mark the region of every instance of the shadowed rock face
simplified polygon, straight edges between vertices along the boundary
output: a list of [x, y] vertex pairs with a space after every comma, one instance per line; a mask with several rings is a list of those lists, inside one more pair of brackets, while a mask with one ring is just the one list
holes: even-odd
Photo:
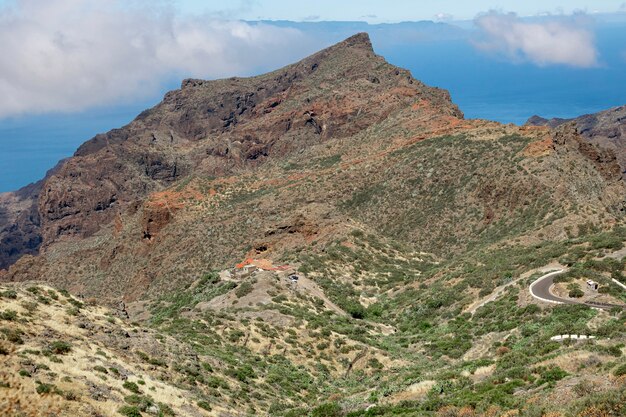
[[526, 124], [536, 126], [548, 126], [553, 128], [564, 125], [570, 125], [574, 126], [580, 135], [590, 143], [595, 145], [602, 150], [608, 150], [614, 154], [622, 170], [622, 176], [626, 179], [626, 106], [621, 106], [597, 113], [593, 114], [585, 115], [572, 119], [562, 119], [558, 118], [546, 119], [538, 116], [534, 116], [529, 119]]
[[41, 186], [41, 181], [23, 188], [16, 192], [0, 194], [0, 270], [7, 268], [24, 254], [36, 254], [41, 243], [39, 214], [37, 204], [37, 200]]
[[[62, 237], [91, 235], [118, 215], [153, 193], [192, 173], [220, 176], [259, 166], [271, 157], [280, 157], [330, 139], [352, 135], [383, 119], [395, 110], [418, 98], [428, 101], [439, 112], [458, 117], [463, 115], [451, 101], [446, 91], [428, 87], [411, 77], [409, 72], [390, 65], [374, 53], [367, 34], [359, 34], [285, 68], [253, 78], [234, 78], [212, 81], [189, 79], [183, 81], [180, 89], [167, 93], [160, 104], [143, 112], [128, 125], [97, 136], [81, 145], [73, 157], [65, 161], [39, 185], [38, 191], [29, 194], [29, 214], [19, 211], [25, 219], [19, 223], [15, 214], [1, 216], [0, 268], [5, 267], [24, 253], [35, 253], [40, 241], [45, 246]], [[9, 207], [14, 199], [8, 198], [3, 204], [4, 210], [14, 213]]]

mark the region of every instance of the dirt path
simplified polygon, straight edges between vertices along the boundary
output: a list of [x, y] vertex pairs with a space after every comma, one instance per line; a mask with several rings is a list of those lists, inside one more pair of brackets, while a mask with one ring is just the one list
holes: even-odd
[[[329, 299], [328, 298], [317, 284], [308, 278], [302, 275], [299, 275], [299, 279], [297, 284], [295, 286], [295, 291], [304, 291], [310, 295], [320, 298], [324, 301], [325, 307], [335, 312], [340, 315], [345, 316], [348, 314]], [[288, 279], [287, 277], [282, 279]]]

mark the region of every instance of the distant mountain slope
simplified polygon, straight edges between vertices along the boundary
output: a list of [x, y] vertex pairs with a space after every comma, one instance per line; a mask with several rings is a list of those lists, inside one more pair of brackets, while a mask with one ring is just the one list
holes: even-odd
[[0, 270], [7, 268], [25, 254], [37, 254], [41, 241], [39, 215], [37, 201], [41, 186], [41, 182], [27, 186], [16, 192], [0, 194]]
[[626, 171], [626, 106], [621, 106], [597, 113], [585, 115], [572, 119], [566, 119], [554, 118], [549, 120], [538, 116], [534, 116], [529, 119], [526, 124], [534, 126], [548, 126], [552, 128], [566, 124], [574, 125], [582, 137], [586, 138], [589, 142], [602, 148], [611, 150], [615, 154], [624, 174]]

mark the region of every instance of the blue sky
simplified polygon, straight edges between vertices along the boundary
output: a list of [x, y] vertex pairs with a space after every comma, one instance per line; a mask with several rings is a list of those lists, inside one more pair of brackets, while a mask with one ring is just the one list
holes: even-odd
[[326, 0], [304, 1], [282, 0], [238, 0], [227, 2], [222, 1], [176, 0], [175, 6], [185, 13], [210, 13], [229, 18], [252, 20], [262, 19], [279, 20], [364, 20], [372, 23], [381, 22], [394, 22], [412, 20], [430, 20], [438, 17], [451, 17], [458, 20], [473, 19], [477, 14], [491, 10], [497, 10], [507, 12], [515, 12], [523, 16], [533, 16], [539, 14], [569, 14], [580, 9], [589, 13], [612, 13], [624, 8], [624, 0], [458, 0]]
[[[268, 0], [126, 0], [118, 2], [125, 5], [131, 4], [145, 6], [163, 5], [172, 7], [183, 13], [195, 15], [207, 13], [219, 18], [251, 20], [291, 20], [295, 21], [340, 20], [360, 20], [372, 23], [420, 20], [433, 20], [439, 18], [452, 18], [456, 20], [469, 20], [486, 11], [495, 10], [506, 12], [514, 12], [522, 16], [532, 16], [544, 14], [570, 14], [577, 11], [583, 11], [587, 13], [613, 13], [619, 11], [626, 12], [626, 0], [442, 0], [318, 0], [312, 1]], [[34, 2], [38, 0], [0, 0], [0, 6], [20, 2]], [[108, 0], [94, 0], [94, 2], [115, 2]]]

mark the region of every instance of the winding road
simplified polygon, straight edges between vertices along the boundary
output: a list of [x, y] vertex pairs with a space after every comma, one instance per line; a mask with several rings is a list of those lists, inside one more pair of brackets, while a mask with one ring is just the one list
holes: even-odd
[[550, 272], [540, 277], [531, 284], [529, 289], [532, 296], [541, 301], [557, 304], [582, 304], [590, 307], [608, 310], [615, 307], [620, 307], [626, 310], [626, 306], [613, 304], [594, 302], [593, 301], [579, 302], [575, 300], [566, 298], [562, 298], [554, 295], [550, 290], [554, 282], [554, 278], [557, 276], [565, 273], [568, 269], [562, 269]]

